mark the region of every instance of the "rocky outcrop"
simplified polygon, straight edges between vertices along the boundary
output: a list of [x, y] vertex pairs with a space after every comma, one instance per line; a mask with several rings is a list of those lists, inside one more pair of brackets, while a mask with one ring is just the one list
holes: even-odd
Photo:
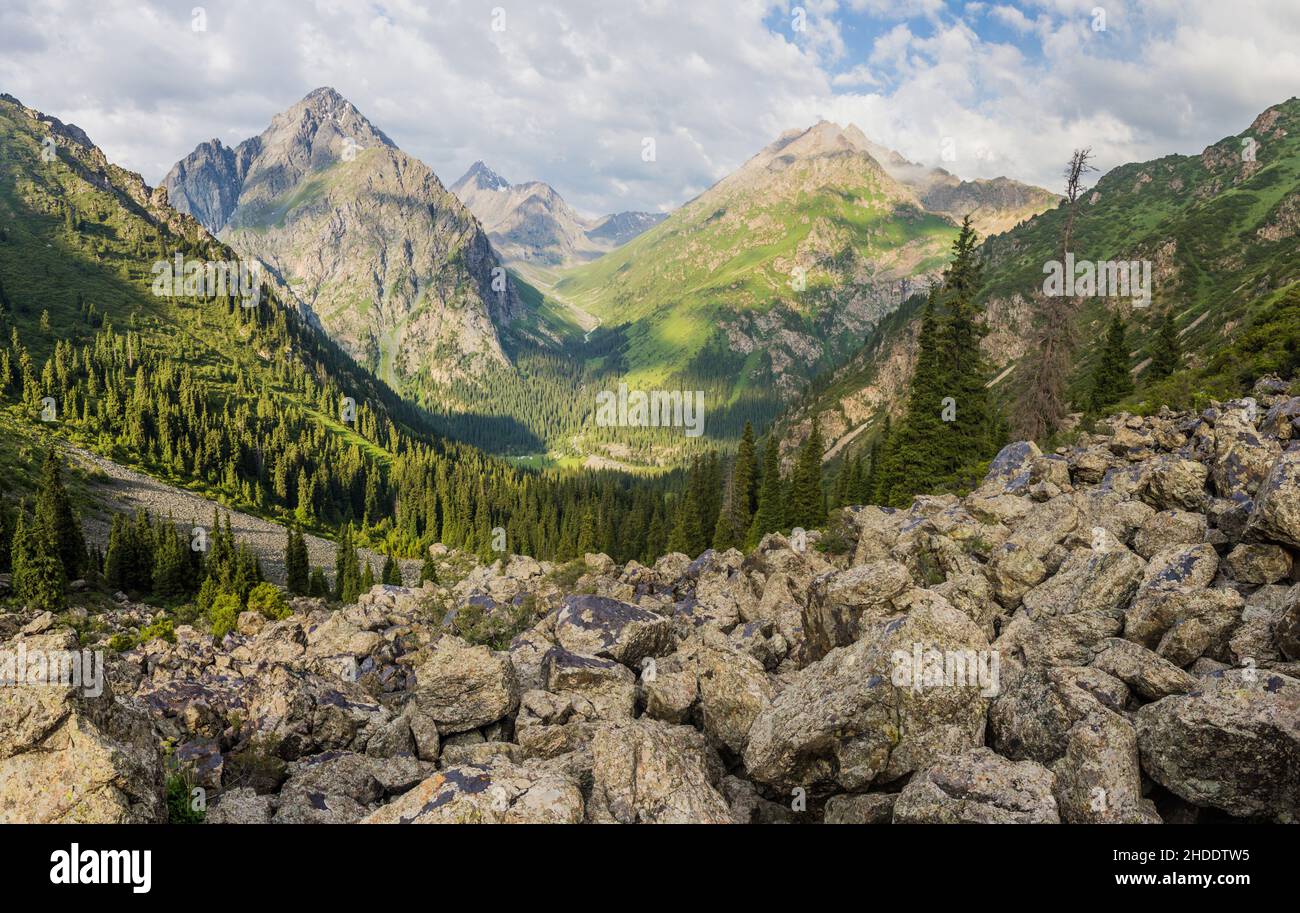
[[162, 752], [146, 711], [137, 703], [115, 696], [110, 678], [99, 665], [99, 675], [61, 676], [54, 670], [78, 664], [86, 671], [99, 662], [91, 653], [80, 653], [76, 638], [65, 631], [16, 638], [0, 644], [4, 665], [0, 688], [0, 823], [150, 823], [165, 820]]

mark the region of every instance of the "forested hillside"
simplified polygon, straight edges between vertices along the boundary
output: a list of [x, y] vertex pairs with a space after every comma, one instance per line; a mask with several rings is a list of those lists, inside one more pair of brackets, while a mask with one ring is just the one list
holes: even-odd
[[[1058, 431], [1076, 420], [1120, 408], [1146, 412], [1166, 406], [1183, 409], [1245, 392], [1264, 374], [1292, 375], [1300, 361], [1300, 100], [1293, 99], [1265, 110], [1242, 134], [1225, 138], [1197, 155], [1177, 155], [1118, 167], [1084, 188], [1075, 208], [1069, 248], [1078, 262], [1148, 261], [1151, 266], [1151, 302], [1134, 301], [1134, 296], [1080, 295], [1072, 301], [1060, 334], [1069, 352], [1059, 405], [1077, 418], [1049, 423]], [[982, 329], [980, 348], [990, 368], [987, 381], [992, 399], [1014, 435], [1034, 436], [1020, 421], [1031, 412], [1026, 395], [1036, 386], [1034, 368], [1046, 343], [1044, 282], [1046, 265], [1062, 258], [1062, 242], [1071, 207], [1065, 203], [1005, 233], [984, 240], [979, 250], [983, 278], [974, 298]], [[829, 432], [836, 460], [845, 454], [869, 467], [871, 451], [887, 432], [886, 415], [897, 422], [906, 411], [923, 354], [920, 344], [924, 296], [919, 296], [842, 368], [821, 377], [781, 421], [788, 448], [804, 437], [813, 414]]]

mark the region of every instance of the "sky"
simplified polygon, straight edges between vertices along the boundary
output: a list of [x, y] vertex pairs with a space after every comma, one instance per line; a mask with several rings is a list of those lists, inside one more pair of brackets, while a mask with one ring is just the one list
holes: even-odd
[[1014, 3], [862, 0], [445, 0], [433, 3], [364, 0], [163, 2], [151, 0], [0, 0], [0, 89], [39, 110], [82, 127], [110, 158], [157, 184], [174, 162], [211, 137], [231, 145], [263, 131], [272, 117], [318, 86], [333, 86], [405, 151], [424, 160], [448, 186], [479, 158], [510, 181], [545, 180], [587, 216], [622, 210], [667, 211], [703, 191], [785, 131], [824, 119], [858, 126], [874, 141], [968, 179], [1005, 175], [1059, 191], [1063, 166], [1074, 147], [1091, 146], [1101, 169], [1173, 153], [1193, 154], [1223, 137], [1245, 131], [1259, 112], [1300, 92], [1300, 1], [1288, 0], [1023, 0]]

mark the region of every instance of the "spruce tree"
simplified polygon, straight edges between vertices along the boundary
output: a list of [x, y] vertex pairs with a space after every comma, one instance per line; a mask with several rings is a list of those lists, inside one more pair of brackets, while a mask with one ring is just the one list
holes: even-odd
[[304, 535], [299, 531], [291, 527], [286, 530], [287, 537], [285, 558], [286, 584], [289, 592], [295, 595], [307, 595], [309, 590], [309, 559]]
[[26, 540], [22, 564], [22, 575], [14, 580], [15, 593], [27, 604], [28, 608], [37, 611], [61, 612], [66, 606], [66, 579], [54, 535], [42, 524], [35, 522], [25, 534]]
[[191, 578], [188, 566], [187, 549], [175, 529], [169, 524], [163, 529], [161, 540], [156, 551], [151, 583], [151, 588], [154, 595], [163, 599], [172, 599], [185, 595], [189, 590]]
[[[362, 593], [368, 593], [375, 584], [373, 569], [372, 564], [368, 558], [362, 562], [363, 568], [359, 586], [358, 595]], [[346, 601], [355, 601], [355, 598]]]
[[421, 585], [430, 581], [437, 583], [438, 579], [437, 567], [431, 555], [426, 551], [425, 557], [421, 568], [419, 582]]
[[381, 583], [388, 585], [393, 585], [400, 586], [402, 582], [400, 573], [397, 563], [391, 554], [386, 556], [381, 573]]
[[1124, 320], [1117, 312], [1110, 322], [1100, 358], [1093, 373], [1090, 395], [1090, 407], [1095, 412], [1099, 412], [1121, 400], [1134, 390], [1128, 364], [1129, 360]]
[[57, 555], [68, 579], [76, 579], [82, 574], [86, 559], [86, 550], [83, 535], [62, 480], [62, 459], [52, 447], [46, 454], [37, 493], [35, 509], [37, 523], [43, 526], [53, 538]]
[[12, 569], [12, 548], [15, 518], [6, 502], [0, 499], [0, 573], [10, 573]]
[[747, 529], [753, 513], [757, 509], [758, 477], [757, 452], [752, 424], [746, 420], [742, 437], [737, 449], [734, 473], [734, 487], [742, 497], [736, 513], [744, 524], [738, 528], [742, 533]]
[[775, 434], [769, 434], [765, 448], [762, 474], [757, 508], [747, 541], [750, 545], [755, 544], [767, 533], [779, 531], [784, 525], [784, 494], [780, 471], [780, 460], [779, 445]]
[[323, 569], [317, 567], [312, 569], [309, 585], [309, 595], [318, 598], [327, 598], [329, 595], [329, 589]]
[[938, 288], [932, 288], [922, 316], [918, 344], [918, 353], [905, 415], [899, 426], [883, 444], [884, 450], [878, 483], [880, 503], [891, 506], [909, 502], [912, 495], [924, 490], [946, 475], [943, 400], [950, 388], [949, 369], [942, 347], [941, 317], [938, 313]]
[[28, 570], [32, 555], [33, 546], [31, 525], [26, 515], [26, 502], [20, 502], [16, 516], [11, 551], [11, 584], [15, 593], [21, 596], [28, 586]]
[[1164, 312], [1157, 335], [1151, 350], [1151, 363], [1147, 372], [1148, 379], [1152, 381], [1159, 380], [1171, 375], [1181, 366], [1182, 354], [1173, 308], [1169, 307]]
[[793, 475], [791, 491], [791, 511], [787, 519], [791, 526], [810, 529], [825, 525], [826, 509], [821, 483], [821, 465], [823, 449], [823, 442], [818, 418], [814, 416], [808, 438], [801, 445]]
[[683, 495], [679, 498], [675, 523], [668, 539], [667, 548], [669, 552], [682, 552], [693, 558], [703, 551], [703, 536], [699, 524], [699, 507], [693, 487], [688, 484]]

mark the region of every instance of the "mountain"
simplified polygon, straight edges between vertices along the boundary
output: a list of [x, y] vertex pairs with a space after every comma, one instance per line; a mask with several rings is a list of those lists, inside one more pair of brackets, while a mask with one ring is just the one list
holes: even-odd
[[[148, 187], [140, 176], [110, 163], [83, 131], [25, 106], [8, 95], [0, 96], [0, 328], [5, 333], [0, 358], [0, 403], [16, 410], [12, 418], [29, 422], [42, 395], [55, 399], [49, 429], [116, 459], [262, 513], [290, 515], [297, 509], [303, 522], [339, 522], [352, 496], [334, 485], [345, 474], [359, 486], [391, 458], [386, 448], [404, 438], [434, 447], [428, 419], [361, 368], [271, 287], [251, 302], [227, 291], [175, 288], [157, 279], [177, 258], [199, 267], [234, 262], [238, 256], [211, 236], [195, 219], [169, 206], [165, 189]], [[344, 396], [355, 405], [355, 413], [340, 419]]]
[[542, 182], [512, 184], [478, 160], [450, 189], [482, 223], [497, 251], [511, 265], [534, 264], [544, 267], [564, 266], [591, 260], [625, 243], [663, 219], [664, 215], [638, 212], [617, 213], [594, 220], [585, 219], [572, 210], [552, 187]]
[[321, 87], [273, 119], [265, 132], [228, 149], [217, 138], [202, 144], [172, 168], [163, 181], [169, 200], [243, 255], [261, 261], [292, 290], [351, 355], [397, 389], [419, 397], [456, 383], [484, 383], [497, 372], [511, 370], [502, 339], [524, 308], [516, 287], [502, 271], [493, 290], [494, 271], [501, 265], [479, 223], [424, 164], [405, 153], [335, 90]]
[[[1135, 408], [1188, 405], [1201, 396], [1228, 397], [1249, 389], [1257, 378], [1273, 371], [1287, 377], [1300, 362], [1300, 263], [1295, 252], [1300, 228], [1300, 100], [1294, 98], [1263, 111], [1245, 131], [1208, 146], [1199, 155], [1174, 155], [1113, 168], [1081, 197], [1073, 237], [1078, 261], [1150, 261], [1153, 299], [1148, 307], [1135, 306], [1130, 298], [1083, 298], [1075, 330], [1080, 343], [1070, 390], [1080, 410], [1107, 321], [1117, 309], [1127, 318], [1131, 373], [1140, 387], [1129, 403]], [[915, 302], [840, 369], [823, 377], [783, 420], [791, 448], [818, 414], [833, 456], [869, 442], [875, 422], [886, 410], [897, 415], [905, 398], [916, 352]], [[997, 371], [991, 388], [1008, 403], [1021, 382], [1018, 366], [1026, 352], [1036, 306], [1042, 299], [1045, 265], [1059, 258], [1066, 208], [1059, 206], [983, 242], [984, 286], [978, 297], [988, 331], [982, 347]], [[1184, 368], [1168, 380], [1149, 381], [1147, 374], [1159, 325], [1170, 311], [1185, 358]]]
[[881, 319], [898, 307], [908, 290], [938, 274], [957, 228], [949, 217], [927, 211], [913, 190], [891, 176], [873, 156], [861, 131], [822, 121], [808, 129], [787, 132], [717, 184], [626, 245], [592, 263], [566, 272], [553, 287], [554, 296], [598, 318], [605, 328], [622, 336], [622, 353], [630, 386], [652, 387], [687, 383], [707, 389], [711, 403], [708, 434], [738, 434], [745, 418], [766, 421], [814, 375], [833, 367], [859, 348]]

